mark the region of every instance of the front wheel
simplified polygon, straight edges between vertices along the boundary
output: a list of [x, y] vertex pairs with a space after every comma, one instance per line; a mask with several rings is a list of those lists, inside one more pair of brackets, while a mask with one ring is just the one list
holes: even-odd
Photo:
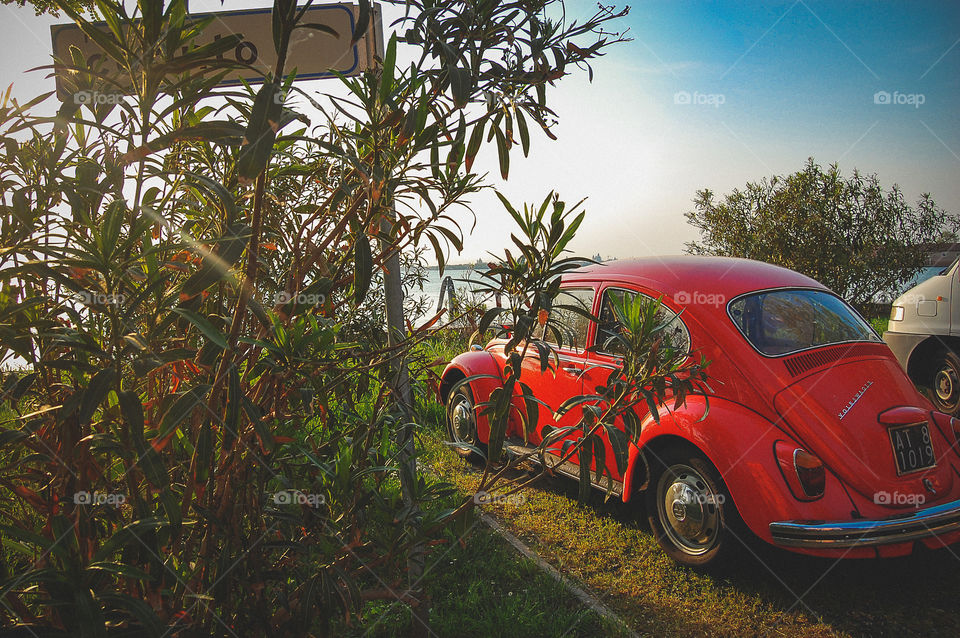
[[719, 474], [709, 461], [699, 453], [679, 451], [665, 455], [652, 464], [653, 477], [646, 492], [647, 517], [658, 543], [671, 558], [686, 566], [700, 568], [716, 564], [734, 548], [730, 546], [739, 544], [729, 525], [738, 519], [735, 507]]
[[[481, 448], [477, 433], [476, 418], [476, 410], [473, 395], [468, 385], [462, 385], [448, 397], [446, 409], [447, 425], [447, 432], [451, 442], [471, 446], [475, 448]], [[454, 449], [460, 456], [472, 460], [478, 459], [479, 455], [475, 452], [460, 445], [454, 445]]]
[[960, 416], [960, 358], [953, 352], [949, 350], [943, 350], [936, 357], [933, 364], [928, 394], [938, 411], [944, 412], [953, 416]]

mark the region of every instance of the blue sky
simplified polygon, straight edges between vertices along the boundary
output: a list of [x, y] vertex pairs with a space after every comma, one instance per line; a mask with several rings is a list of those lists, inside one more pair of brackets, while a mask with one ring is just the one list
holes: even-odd
[[[576, 78], [557, 91], [561, 144], [573, 146], [556, 183], [528, 164], [517, 170], [529, 173], [504, 188], [517, 195], [533, 181], [563, 184], [563, 194], [571, 199], [587, 194], [590, 213], [596, 221], [579, 237], [586, 250], [595, 245], [615, 256], [677, 252], [695, 235], [682, 218], [699, 187], [722, 193], [767, 175], [794, 172], [811, 156], [824, 165], [837, 161], [843, 171], [875, 172], [886, 187], [898, 182], [911, 202], [927, 190], [947, 209], [960, 213], [960, 124], [960, 4], [949, 2], [805, 2], [644, 2], [633, 8], [626, 22], [634, 39], [598, 62], [593, 87]], [[875, 103], [875, 93], [889, 92], [891, 103]], [[544, 165], [552, 163], [541, 145]], [[574, 5], [588, 12], [590, 3]]]
[[[548, 97], [560, 118], [557, 143], [535, 134], [530, 158], [514, 157], [509, 182], [499, 182], [494, 149], [484, 149], [477, 163], [513, 201], [536, 201], [555, 188], [570, 202], [586, 197], [587, 220], [573, 247], [579, 252], [624, 257], [681, 252], [684, 242], [696, 237], [683, 218], [700, 187], [722, 194], [751, 180], [798, 170], [810, 155], [824, 165], [837, 161], [843, 171], [876, 172], [884, 185], [900, 184], [909, 200], [929, 191], [943, 207], [960, 214], [960, 3], [951, 1], [723, 2], [705, 0], [641, 2], [623, 22], [635, 41], [620, 45], [594, 64], [595, 82], [589, 85], [584, 74], [564, 78]], [[43, 63], [49, 47], [49, 18], [34, 18], [32, 10], [2, 7], [0, 84], [15, 83], [15, 93], [24, 98], [53, 86], [39, 74], [23, 75], [26, 69]], [[510, 222], [491, 192], [474, 198], [477, 225], [458, 262], [501, 250], [509, 240]], [[568, 4], [568, 15], [586, 15], [597, 4], [578, 0]], [[193, 11], [219, 10], [219, 0], [192, 0]], [[269, 2], [227, 0], [224, 9], [268, 6]], [[315, 91], [330, 91], [330, 83], [314, 82]], [[473, 220], [464, 215], [465, 229]]]

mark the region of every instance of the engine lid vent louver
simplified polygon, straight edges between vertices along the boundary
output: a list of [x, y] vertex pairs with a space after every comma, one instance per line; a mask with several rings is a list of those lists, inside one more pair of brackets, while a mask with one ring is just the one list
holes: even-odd
[[795, 377], [805, 372], [834, 362], [847, 357], [876, 355], [882, 353], [883, 346], [879, 344], [856, 343], [794, 355], [784, 359], [784, 364], [791, 376]]

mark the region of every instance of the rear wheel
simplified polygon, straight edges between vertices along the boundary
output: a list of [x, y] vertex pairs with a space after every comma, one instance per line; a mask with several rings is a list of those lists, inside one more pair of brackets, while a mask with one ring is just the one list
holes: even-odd
[[943, 350], [938, 354], [933, 363], [928, 394], [937, 409], [942, 412], [956, 416], [960, 413], [960, 358], [953, 352], [949, 350]]
[[[481, 448], [477, 433], [476, 420], [476, 410], [473, 395], [468, 385], [462, 385], [448, 397], [446, 409], [447, 423], [447, 432], [451, 442]], [[454, 450], [463, 457], [474, 460], [480, 457], [475, 452], [455, 444]]]
[[671, 558], [686, 566], [700, 568], [714, 565], [729, 554], [739, 542], [730, 527], [739, 517], [725, 485], [716, 469], [703, 455], [693, 451], [675, 450], [652, 463], [652, 479], [646, 491], [646, 506], [649, 523], [658, 543]]

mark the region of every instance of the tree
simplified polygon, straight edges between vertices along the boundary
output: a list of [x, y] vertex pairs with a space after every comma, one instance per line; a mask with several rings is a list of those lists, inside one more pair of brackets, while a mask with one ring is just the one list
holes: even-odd
[[927, 254], [924, 244], [942, 239], [956, 230], [959, 219], [937, 206], [929, 194], [922, 194], [914, 208], [907, 204], [898, 185], [885, 192], [876, 175], [865, 175], [856, 170], [845, 179], [835, 163], [824, 170], [810, 157], [802, 170], [792, 175], [771, 177], [758, 183], [752, 182], [717, 201], [713, 192], [707, 189], [698, 191], [694, 210], [685, 214], [689, 223], [700, 231], [701, 240], [687, 243], [689, 253], [742, 257], [780, 265], [805, 274], [824, 284], [855, 305], [864, 307], [880, 295], [893, 295], [924, 266]]
[[48, 13], [55, 16], [59, 15], [59, 5], [67, 4], [76, 12], [93, 10], [94, 0], [73, 0], [68, 2], [64, 2], [56, 0], [0, 0], [4, 5], [15, 4], [22, 7], [29, 4], [35, 9], [37, 15]]

